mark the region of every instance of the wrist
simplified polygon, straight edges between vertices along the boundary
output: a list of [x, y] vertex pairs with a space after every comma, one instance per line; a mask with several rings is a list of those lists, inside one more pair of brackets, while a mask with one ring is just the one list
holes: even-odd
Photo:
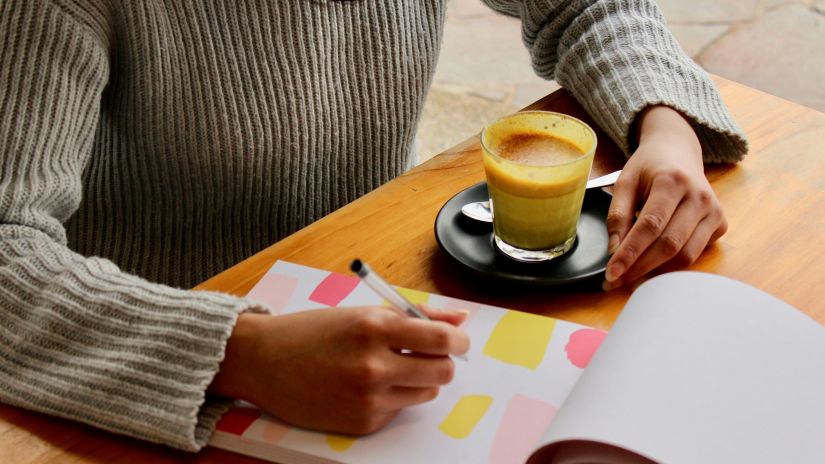
[[246, 400], [252, 400], [253, 386], [249, 373], [254, 371], [256, 354], [264, 318], [272, 317], [267, 315], [250, 313], [240, 313], [226, 345], [224, 358], [220, 364], [219, 369], [208, 389], [209, 393], [222, 396]]
[[701, 145], [695, 132], [688, 119], [675, 109], [664, 105], [653, 105], [644, 109], [637, 117], [637, 140], [640, 145], [650, 140], [654, 140], [661, 137], [666, 139], [671, 143], [677, 142], [687, 144], [691, 150], [701, 156], [702, 151]]

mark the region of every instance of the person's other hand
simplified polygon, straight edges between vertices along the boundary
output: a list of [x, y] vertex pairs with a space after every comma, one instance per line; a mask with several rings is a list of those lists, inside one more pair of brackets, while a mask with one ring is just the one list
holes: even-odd
[[[666, 106], [655, 106], [647, 108], [639, 117], [639, 146], [626, 164], [615, 186], [607, 220], [611, 257], [607, 266], [604, 288], [609, 290], [634, 281], [660, 266], [683, 267], [695, 261], [708, 244], [713, 242], [726, 232], [727, 224], [719, 202], [704, 173], [701, 146], [691, 126], [680, 113]], [[637, 219], [636, 214], [638, 205], [643, 205]]]
[[439, 387], [452, 381], [455, 366], [448, 355], [465, 353], [470, 345], [467, 335], [456, 327], [465, 319], [465, 313], [422, 308], [433, 320], [415, 319], [385, 307], [361, 307], [314, 310], [278, 316], [243, 313], [240, 317], [227, 346], [227, 354], [219, 373], [210, 387], [210, 392], [249, 401], [290, 424], [317, 430], [359, 435], [373, 432], [388, 422], [403, 408], [431, 400], [439, 393]]

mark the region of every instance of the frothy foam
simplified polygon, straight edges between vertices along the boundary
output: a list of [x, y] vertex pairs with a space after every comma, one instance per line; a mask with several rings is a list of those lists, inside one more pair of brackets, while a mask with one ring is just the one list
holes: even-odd
[[554, 165], [563, 164], [580, 158], [584, 153], [579, 147], [567, 140], [546, 134], [534, 133], [516, 133], [509, 136], [501, 141], [496, 150], [498, 155], [503, 158], [516, 163], [533, 166]]

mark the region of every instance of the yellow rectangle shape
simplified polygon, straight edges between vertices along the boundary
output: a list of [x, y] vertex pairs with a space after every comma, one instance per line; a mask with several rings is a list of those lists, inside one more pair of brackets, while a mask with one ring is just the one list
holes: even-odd
[[409, 301], [414, 305], [427, 303], [429, 300], [431, 295], [430, 293], [417, 290], [403, 288], [397, 287], [397, 291]]
[[555, 326], [556, 320], [546, 317], [513, 310], [506, 312], [499, 321], [489, 337], [482, 353], [487, 356], [509, 364], [518, 365], [534, 370], [541, 364]]
[[473, 430], [484, 415], [494, 399], [488, 395], [466, 395], [462, 396], [439, 426], [440, 431], [451, 438], [460, 439], [466, 438]]

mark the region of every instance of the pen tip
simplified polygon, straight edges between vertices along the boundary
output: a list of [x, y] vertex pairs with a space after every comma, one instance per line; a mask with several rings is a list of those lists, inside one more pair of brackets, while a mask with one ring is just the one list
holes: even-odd
[[363, 268], [363, 264], [361, 260], [359, 259], [354, 259], [351, 264], [350, 268], [354, 273], [359, 274]]

